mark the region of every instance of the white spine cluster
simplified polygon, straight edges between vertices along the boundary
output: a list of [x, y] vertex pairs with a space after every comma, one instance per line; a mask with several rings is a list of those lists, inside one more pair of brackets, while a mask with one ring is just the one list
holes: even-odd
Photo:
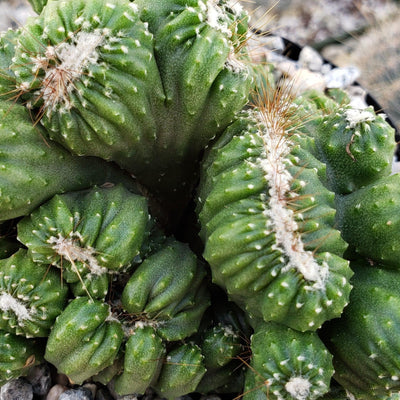
[[310, 381], [302, 377], [295, 376], [290, 378], [290, 380], [286, 383], [285, 388], [287, 392], [291, 395], [293, 399], [300, 400], [305, 400], [309, 397], [310, 393], [311, 385]]
[[38, 94], [43, 100], [45, 109], [49, 112], [53, 111], [58, 105], [62, 105], [64, 110], [69, 110], [72, 106], [70, 99], [70, 94], [75, 88], [74, 82], [78, 79], [83, 76], [87, 67], [92, 64], [97, 64], [99, 55], [97, 48], [102, 45], [105, 37], [103, 32], [99, 31], [90, 32], [80, 31], [70, 37], [70, 41], [66, 41], [56, 46], [48, 46], [45, 53], [45, 57], [32, 57], [34, 71], [38, 69], [44, 70], [45, 74]]
[[107, 268], [100, 265], [94, 255], [96, 252], [94, 248], [90, 247], [83, 247], [80, 245], [82, 238], [78, 231], [70, 233], [68, 238], [64, 238], [60, 233], [57, 237], [52, 235], [47, 241], [52, 247], [58, 255], [68, 261], [73, 265], [77, 261], [85, 264], [89, 269], [91, 274], [99, 276], [107, 272]]
[[15, 315], [20, 323], [26, 320], [30, 320], [32, 319], [29, 311], [27, 307], [20, 301], [14, 298], [13, 296], [6, 292], [0, 293], [0, 310], [5, 312], [10, 311]]
[[347, 120], [348, 124], [348, 128], [352, 129], [353, 128], [357, 127], [357, 125], [368, 122], [372, 122], [374, 121], [376, 117], [374, 112], [368, 109], [362, 109], [350, 108], [345, 111], [346, 122]]
[[317, 289], [324, 289], [329, 267], [325, 264], [319, 265], [314, 258], [313, 253], [305, 250], [301, 237], [298, 231], [298, 225], [295, 219], [294, 211], [288, 206], [287, 201], [289, 197], [292, 201], [296, 198], [297, 194], [291, 191], [291, 185], [293, 178], [286, 167], [286, 159], [290, 151], [291, 142], [283, 128], [280, 126], [279, 121], [274, 121], [272, 115], [265, 116], [261, 111], [257, 117], [265, 127], [261, 134], [264, 143], [265, 155], [260, 161], [261, 166], [265, 174], [265, 178], [269, 186], [269, 195], [268, 204], [264, 212], [267, 222], [267, 227], [275, 233], [276, 241], [276, 248], [280, 250], [287, 258], [287, 265], [282, 271], [284, 272], [293, 269], [298, 270], [307, 281], [314, 282], [313, 287]]

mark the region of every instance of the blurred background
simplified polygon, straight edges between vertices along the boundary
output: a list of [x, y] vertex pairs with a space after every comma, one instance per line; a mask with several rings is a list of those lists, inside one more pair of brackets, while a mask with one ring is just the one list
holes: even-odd
[[[281, 36], [301, 46], [312, 46], [326, 59], [339, 67], [356, 66], [360, 72], [359, 82], [365, 89], [382, 107], [397, 127], [400, 128], [400, 2], [394, 0], [250, 0], [239, 1], [251, 14], [251, 26]], [[27, 17], [34, 14], [26, 0], [0, 0], [0, 31], [23, 24]]]

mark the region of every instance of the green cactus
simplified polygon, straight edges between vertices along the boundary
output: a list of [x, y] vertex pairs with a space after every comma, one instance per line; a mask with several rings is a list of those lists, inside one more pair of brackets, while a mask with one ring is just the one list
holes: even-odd
[[77, 294], [85, 292], [96, 298], [104, 298], [108, 290], [108, 275], [120, 272], [130, 267], [141, 255], [142, 246], [150, 234], [151, 223], [146, 199], [142, 196], [130, 192], [121, 185], [109, 188], [95, 188], [85, 191], [80, 191], [57, 195], [18, 223], [18, 239], [27, 246], [32, 257], [38, 263], [55, 265], [63, 270], [63, 276], [67, 282], [74, 283], [80, 287], [74, 289]]
[[400, 223], [398, 209], [398, 205], [400, 197], [400, 174], [395, 174], [380, 179], [373, 183], [350, 194], [342, 196], [338, 196], [336, 200], [337, 206], [337, 222], [343, 237], [357, 252], [365, 257], [395, 268], [399, 268], [400, 251], [399, 236]]
[[335, 378], [354, 398], [367, 400], [388, 399], [390, 395], [400, 392], [400, 360], [399, 356], [400, 348], [399, 328], [400, 320], [400, 298], [399, 275], [398, 271], [384, 268], [383, 264], [373, 265], [367, 261], [353, 261], [350, 266], [356, 271], [351, 281], [354, 287], [350, 297], [350, 303], [340, 318], [330, 322], [324, 329], [323, 337], [333, 356], [333, 362], [335, 370]]
[[[146, 186], [158, 196], [172, 197], [183, 205], [182, 197], [174, 193], [189, 193], [194, 183], [195, 164], [203, 147], [230, 122], [246, 102], [251, 83], [250, 73], [238, 56], [241, 41], [245, 38], [245, 13], [236, 7], [230, 8], [224, 2], [176, 1], [130, 2], [126, 0], [72, 0], [67, 2], [53, 1], [46, 5], [39, 16], [27, 23], [18, 40], [13, 66], [17, 80], [16, 84], [35, 116], [47, 128], [50, 137], [77, 154], [95, 156], [114, 161], [131, 172]], [[174, 135], [179, 131], [179, 139]]]
[[346, 247], [338, 231], [333, 228], [335, 223], [334, 194], [323, 187], [315, 168], [323, 165], [308, 150], [314, 140], [308, 136], [285, 133], [284, 116], [269, 114], [268, 110], [247, 112], [230, 127], [208, 153], [203, 166], [203, 174], [199, 190], [198, 214], [202, 229], [200, 234], [205, 242], [204, 258], [210, 263], [214, 282], [225, 288], [231, 298], [244, 308], [253, 317], [261, 317], [268, 321], [273, 320], [303, 331], [317, 329], [326, 320], [339, 316], [347, 303], [350, 290], [349, 279], [352, 274], [347, 262], [341, 257]]
[[46, 5], [48, 1], [49, 0], [28, 0], [29, 4], [31, 4], [32, 7], [35, 12], [39, 14]]
[[314, 135], [319, 158], [326, 165], [327, 183], [328, 188], [338, 194], [345, 194], [350, 193], [379, 179], [391, 173], [394, 152], [396, 147], [394, 129], [385, 121], [385, 117], [375, 113], [372, 107], [361, 110], [347, 106], [343, 106], [331, 111], [320, 119]]
[[57, 368], [59, 372], [68, 375], [69, 379], [75, 383], [81, 384], [84, 380], [88, 379], [113, 363], [123, 340], [123, 330], [119, 321], [112, 317], [110, 307], [103, 302], [84, 297], [80, 297], [71, 301], [62, 313], [58, 317], [48, 338], [44, 357]]
[[0, 330], [0, 385], [11, 379], [27, 375], [30, 369], [34, 366], [42, 362], [43, 358], [43, 343], [42, 343], [36, 339], [29, 339]]
[[99, 159], [88, 157], [75, 157], [55, 143], [46, 142], [44, 132], [38, 125], [34, 126], [29, 113], [23, 106], [0, 100], [0, 195], [0, 221], [3, 221], [26, 215], [33, 211], [36, 207], [56, 194], [76, 190], [84, 189], [96, 184], [115, 183], [122, 182], [134, 190], [134, 182], [131, 178], [114, 166]]
[[34, 263], [28, 255], [26, 250], [21, 249], [7, 259], [0, 260], [0, 329], [19, 335], [27, 337], [47, 337], [56, 317], [61, 313], [66, 303], [68, 288], [62, 281], [61, 275], [56, 271]]
[[154, 327], [138, 323], [127, 341], [125, 345], [124, 362], [122, 374], [116, 377], [114, 387], [117, 393], [121, 395], [136, 393], [138, 394], [145, 393], [146, 389], [154, 384], [157, 380], [160, 373], [166, 350], [165, 344]]
[[14, 55], [14, 48], [16, 40], [20, 32], [9, 28], [6, 32], [0, 32], [0, 89], [1, 99], [5, 100], [18, 99], [18, 90], [15, 89], [15, 76], [11, 68], [9, 68], [12, 62], [12, 59]]
[[299, 332], [275, 323], [259, 323], [251, 340], [252, 357], [250, 367], [246, 373], [246, 381], [243, 399], [248, 400], [276, 399], [281, 400], [308, 400], [317, 399], [329, 391], [331, 378], [333, 374], [332, 357], [315, 332]]
[[171, 240], [165, 247], [149, 257], [133, 272], [122, 293], [121, 299], [122, 307], [134, 318], [156, 327], [157, 334], [165, 340], [170, 341], [181, 340], [193, 334], [197, 331], [203, 314], [210, 304], [208, 290], [205, 283], [205, 270], [187, 245]]
[[196, 344], [186, 343], [177, 346], [167, 353], [165, 361], [162, 367], [158, 381], [155, 386], [158, 393], [164, 398], [171, 400], [194, 391], [206, 371], [203, 362], [203, 356], [200, 348]]

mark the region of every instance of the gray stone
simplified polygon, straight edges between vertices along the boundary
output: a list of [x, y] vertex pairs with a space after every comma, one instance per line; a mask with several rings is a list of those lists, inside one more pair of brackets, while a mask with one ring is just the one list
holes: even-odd
[[341, 68], [334, 68], [326, 74], [324, 75], [326, 83], [326, 88], [338, 88], [343, 89], [353, 84], [360, 75], [359, 69], [355, 67], [345, 67]]
[[298, 63], [301, 68], [305, 68], [310, 70], [311, 71], [321, 71], [324, 62], [322, 57], [316, 50], [309, 46], [304, 46], [299, 55]]
[[60, 384], [56, 384], [51, 388], [46, 397], [46, 400], [58, 400], [61, 394], [67, 390], [68, 388], [65, 386]]
[[9, 381], [1, 387], [0, 394], [0, 400], [33, 400], [33, 392], [31, 384], [27, 380], [23, 378], [18, 378]]
[[48, 364], [44, 363], [34, 367], [30, 370], [27, 376], [27, 380], [29, 381], [32, 386], [33, 392], [36, 395], [42, 396], [46, 395], [49, 391], [52, 385], [51, 372], [50, 368]]
[[90, 389], [83, 387], [79, 387], [77, 388], [69, 389], [64, 392], [59, 396], [58, 400], [94, 400], [93, 397], [92, 392]]

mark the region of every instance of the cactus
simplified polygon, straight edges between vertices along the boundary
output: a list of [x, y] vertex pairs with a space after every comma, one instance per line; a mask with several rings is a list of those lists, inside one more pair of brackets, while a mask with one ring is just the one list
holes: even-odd
[[[54, 1], [48, 3], [39, 16], [31, 20], [19, 36], [13, 64], [18, 87], [38, 120], [47, 128], [50, 137], [77, 154], [95, 156], [114, 161], [132, 173], [157, 196], [173, 197], [177, 202], [181, 197], [173, 193], [184, 193], [192, 188], [195, 163], [203, 146], [234, 119], [234, 115], [246, 102], [251, 82], [249, 70], [239, 60], [235, 48], [245, 36], [244, 13], [215, 2], [192, 1], [191, 7], [184, 2], [167, 1], [139, 2], [131, 3], [127, 0], [74, 0], [67, 2]], [[174, 132], [179, 132], [180, 139], [176, 140]], [[219, 17], [214, 21], [210, 15]]]
[[399, 275], [398, 271], [385, 268], [383, 264], [372, 265], [364, 260], [351, 262], [355, 274], [352, 279], [353, 288], [350, 298], [350, 304], [345, 310], [341, 318], [333, 321], [324, 328], [324, 339], [333, 356], [333, 362], [335, 370], [335, 378], [354, 398], [371, 399], [389, 399], [390, 395], [399, 392], [400, 388], [399, 329], [400, 317], [399, 310], [400, 302]]
[[67, 151], [54, 143], [46, 142], [44, 132], [38, 125], [34, 126], [29, 113], [23, 106], [0, 100], [0, 188], [1, 192], [0, 201], [0, 221], [4, 221], [29, 214], [44, 201], [59, 193], [87, 188], [95, 184], [114, 183], [121, 182], [134, 189], [134, 183], [131, 178], [114, 166], [95, 158], [73, 156]]
[[398, 204], [400, 197], [400, 174], [395, 174], [383, 178], [350, 194], [343, 196], [338, 196], [336, 200], [337, 204], [337, 221], [343, 237], [355, 250], [359, 254], [365, 257], [395, 268], [399, 268], [400, 247], [398, 239], [398, 233], [400, 226], [398, 208]]
[[303, 130], [308, 129], [308, 133], [315, 137], [315, 156], [326, 165], [326, 186], [332, 191], [338, 194], [347, 194], [357, 190], [391, 173], [394, 152], [396, 146], [394, 130], [385, 119], [384, 115], [375, 113], [372, 107], [357, 109], [348, 104], [349, 100], [338, 91], [333, 94], [337, 97], [336, 102], [329, 97], [314, 93], [306, 94], [304, 99], [297, 99], [298, 106], [307, 108], [304, 113], [313, 113], [318, 116], [304, 123]]
[[170, 341], [182, 340], [196, 332], [203, 314], [209, 305], [209, 294], [205, 282], [205, 271], [195, 256], [186, 245], [172, 240], [162, 249], [149, 257], [133, 272], [122, 293], [121, 300], [123, 309], [136, 318], [143, 318], [144, 323], [154, 324], [157, 329], [157, 333], [164, 339]]
[[0, 33], [0, 87], [1, 99], [11, 99], [15, 96], [17, 96], [17, 92], [14, 87], [15, 81], [15, 76], [13, 72], [9, 67], [11, 65], [14, 54], [14, 48], [16, 39], [19, 35], [19, 31], [15, 31], [11, 29], [7, 29], [9, 30]]
[[343, 91], [309, 92], [294, 99], [276, 82], [270, 68], [252, 62], [246, 45], [249, 38], [248, 15], [235, 0], [30, 0], [37, 14], [22, 28], [0, 34], [0, 300], [0, 382], [26, 375], [33, 364], [46, 360], [75, 385], [94, 380], [110, 387], [120, 396], [143, 395], [149, 388], [165, 399], [173, 399], [195, 391], [202, 395], [215, 394], [251, 399], [304, 400], [358, 398], [398, 398], [397, 304], [400, 297], [396, 283], [398, 263], [397, 227], [398, 175], [391, 175], [394, 131], [374, 109], [355, 110]]
[[142, 246], [147, 239], [151, 228], [146, 199], [142, 196], [131, 193], [121, 185], [110, 188], [96, 188], [86, 191], [81, 191], [57, 195], [18, 223], [18, 239], [27, 246], [32, 257], [38, 263], [55, 265], [63, 269], [63, 276], [67, 282], [78, 284], [92, 296], [102, 298], [108, 293], [108, 275], [122, 271], [134, 264], [135, 260], [141, 257]]
[[7, 259], [0, 260], [0, 329], [18, 335], [22, 335], [28, 338], [33, 337], [47, 337], [56, 317], [61, 313], [66, 303], [68, 290], [67, 286], [62, 284], [62, 279], [60, 274], [43, 266], [39, 266], [32, 261], [24, 249], [21, 249]]
[[206, 371], [203, 362], [203, 356], [199, 347], [194, 344], [187, 343], [185, 344], [179, 345], [167, 353], [165, 362], [161, 370], [159, 378], [155, 388], [160, 395], [164, 398], [173, 399], [183, 395], [194, 391]]
[[339, 316], [347, 302], [350, 289], [348, 281], [352, 274], [347, 262], [341, 257], [346, 246], [340, 237], [340, 233], [333, 228], [335, 222], [334, 195], [323, 186], [316, 172], [315, 166], [323, 165], [304, 146], [310, 147], [313, 141], [311, 137], [285, 133], [285, 128], [272, 118], [281, 118], [266, 111], [251, 111], [231, 125], [210, 151], [204, 163], [202, 180], [200, 184], [198, 212], [202, 228], [201, 235], [205, 243], [204, 257], [210, 263], [214, 282], [225, 288], [231, 298], [247, 310], [252, 317], [261, 317], [268, 321], [275, 321], [303, 331], [317, 329], [326, 320]]
[[333, 374], [332, 357], [315, 332], [299, 332], [275, 323], [270, 322], [259, 324], [256, 328], [251, 340], [252, 358], [250, 367], [246, 373], [246, 381], [243, 400], [263, 399], [296, 400], [317, 399], [329, 391], [330, 381]]
[[118, 394], [123, 395], [135, 393], [144, 393], [148, 387], [152, 386], [157, 380], [159, 375], [166, 351], [165, 343], [157, 333], [154, 327], [138, 323], [126, 343], [123, 370], [122, 374], [118, 376], [115, 380], [114, 388]]
[[34, 366], [42, 362], [43, 358], [43, 343], [42, 343], [36, 339], [28, 339], [21, 336], [17, 336], [9, 332], [1, 331], [0, 329], [0, 385], [11, 379], [27, 375], [30, 369]]
[[78, 384], [91, 377], [113, 363], [123, 339], [123, 332], [120, 322], [112, 317], [110, 307], [105, 303], [84, 297], [80, 297], [71, 301], [62, 313], [58, 317], [48, 338], [44, 358], [57, 367], [58, 371], [68, 375], [69, 379]]

